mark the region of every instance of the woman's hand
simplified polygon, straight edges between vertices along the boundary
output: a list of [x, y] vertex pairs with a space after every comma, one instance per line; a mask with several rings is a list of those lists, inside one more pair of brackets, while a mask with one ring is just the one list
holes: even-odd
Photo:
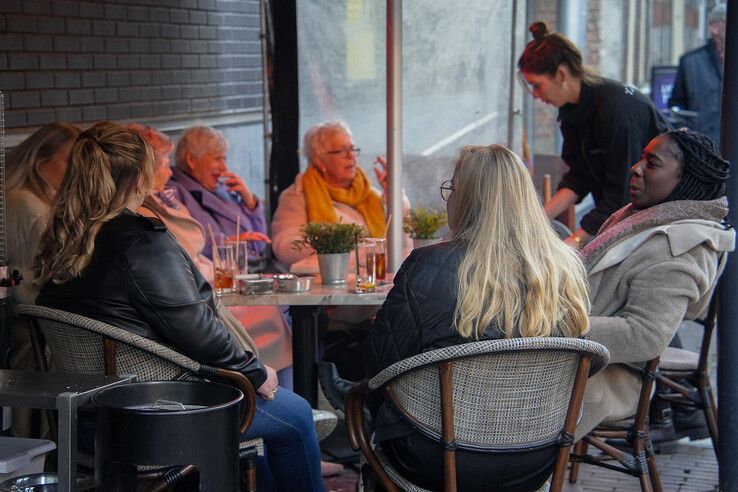
[[265, 382], [257, 389], [257, 393], [258, 393], [266, 400], [273, 400], [278, 389], [278, 380], [276, 372], [273, 368], [267, 365], [264, 365], [267, 374], [267, 378]]
[[381, 156], [377, 156], [374, 162], [374, 172], [377, 179], [385, 195], [387, 194], [388, 181], [387, 178], [388, 175], [386, 158]]
[[258, 201], [255, 196], [244, 182], [240, 176], [230, 171], [226, 171], [221, 174], [221, 177], [227, 178], [222, 182], [228, 189], [229, 191], [238, 193], [242, 199], [247, 208], [253, 209], [258, 205]]
[[[272, 242], [269, 237], [265, 234], [260, 232], [251, 231], [241, 232], [238, 237], [239, 241], [263, 241], [267, 243], [271, 243]], [[227, 237], [228, 241], [236, 241], [236, 234]]]
[[593, 237], [581, 228], [576, 231], [570, 236], [564, 240], [564, 242], [578, 251], [582, 249]]

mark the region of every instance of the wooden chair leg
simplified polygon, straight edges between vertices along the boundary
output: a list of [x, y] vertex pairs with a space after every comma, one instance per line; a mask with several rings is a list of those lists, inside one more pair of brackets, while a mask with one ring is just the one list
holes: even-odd
[[660, 480], [660, 475], [656, 463], [655, 455], [651, 454], [647, 459], [647, 463], [650, 477], [651, 484], [653, 488], [654, 492], [663, 492], [662, 486]]
[[714, 452], [717, 459], [719, 450], [718, 445], [718, 418], [717, 407], [713, 393], [709, 391], [708, 401], [705, 403], [704, 412], [705, 418], [713, 445]]
[[563, 447], [559, 449], [554, 467], [554, 471], [551, 480], [551, 484], [549, 490], [551, 492], [560, 492], [562, 489], [564, 480], [566, 473], [566, 469], [569, 458], [571, 447]]
[[[578, 479], [578, 475], [579, 467], [580, 463], [575, 461], [571, 463], [569, 478], [569, 483], [576, 483]], [[575, 444], [573, 453], [577, 455], [586, 455], [588, 447], [588, 443], [582, 439]]]

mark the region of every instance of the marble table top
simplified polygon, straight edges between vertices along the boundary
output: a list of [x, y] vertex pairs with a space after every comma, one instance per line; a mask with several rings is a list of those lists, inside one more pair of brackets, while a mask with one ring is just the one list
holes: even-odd
[[230, 306], [284, 305], [300, 306], [323, 305], [369, 306], [373, 305], [377, 306], [382, 305], [392, 285], [391, 280], [386, 284], [378, 286], [375, 292], [358, 294], [353, 292], [355, 283], [355, 276], [350, 273], [347, 283], [343, 285], [333, 286], [319, 284], [320, 277], [316, 277], [310, 291], [302, 293], [273, 292], [269, 293], [244, 295], [239, 293], [224, 294], [221, 298], [225, 305]]

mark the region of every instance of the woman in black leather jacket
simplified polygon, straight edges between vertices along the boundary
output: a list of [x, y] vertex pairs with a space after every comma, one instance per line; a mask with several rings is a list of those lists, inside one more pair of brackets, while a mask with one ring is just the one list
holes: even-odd
[[275, 371], [241, 348], [217, 316], [211, 289], [188, 255], [157, 219], [143, 217], [134, 212], [150, 192], [153, 182], [153, 154], [149, 145], [136, 133], [116, 123], [102, 122], [82, 133], [71, 150], [68, 169], [51, 210], [49, 226], [41, 239], [37, 281], [42, 287], [36, 303], [93, 318], [171, 346], [201, 363], [242, 372], [260, 393], [254, 420], [244, 439], [263, 437], [267, 450], [267, 458], [258, 463], [257, 478], [260, 490], [324, 490], [320, 469], [320, 456], [310, 408], [306, 401], [288, 390], [278, 388]]
[[[371, 377], [398, 361], [429, 350], [486, 339], [528, 336], [582, 336], [588, 329], [588, 302], [584, 269], [576, 253], [559, 239], [545, 215], [525, 165], [516, 154], [499, 145], [462, 147], [456, 164], [453, 178], [441, 186], [442, 197], [447, 200], [448, 222], [451, 233], [449, 241], [413, 251], [394, 278], [394, 285], [379, 313], [365, 345], [366, 361]], [[504, 455], [483, 454], [461, 449], [457, 451], [459, 490], [536, 490], [552, 472], [555, 448]], [[441, 446], [404, 423], [387, 402], [382, 402], [375, 417], [375, 439], [400, 471], [419, 486], [435, 490], [443, 487]]]

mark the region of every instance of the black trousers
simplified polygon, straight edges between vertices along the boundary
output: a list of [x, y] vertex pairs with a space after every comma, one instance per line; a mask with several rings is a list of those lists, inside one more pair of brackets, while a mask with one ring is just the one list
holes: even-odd
[[[471, 491], [528, 492], [539, 489], [552, 473], [558, 446], [554, 445], [539, 450], [500, 454], [496, 454], [456, 449], [457, 479], [459, 490]], [[397, 471], [417, 485], [430, 490], [443, 490], [443, 458], [441, 445], [417, 432], [409, 435], [380, 442], [381, 448]]]

